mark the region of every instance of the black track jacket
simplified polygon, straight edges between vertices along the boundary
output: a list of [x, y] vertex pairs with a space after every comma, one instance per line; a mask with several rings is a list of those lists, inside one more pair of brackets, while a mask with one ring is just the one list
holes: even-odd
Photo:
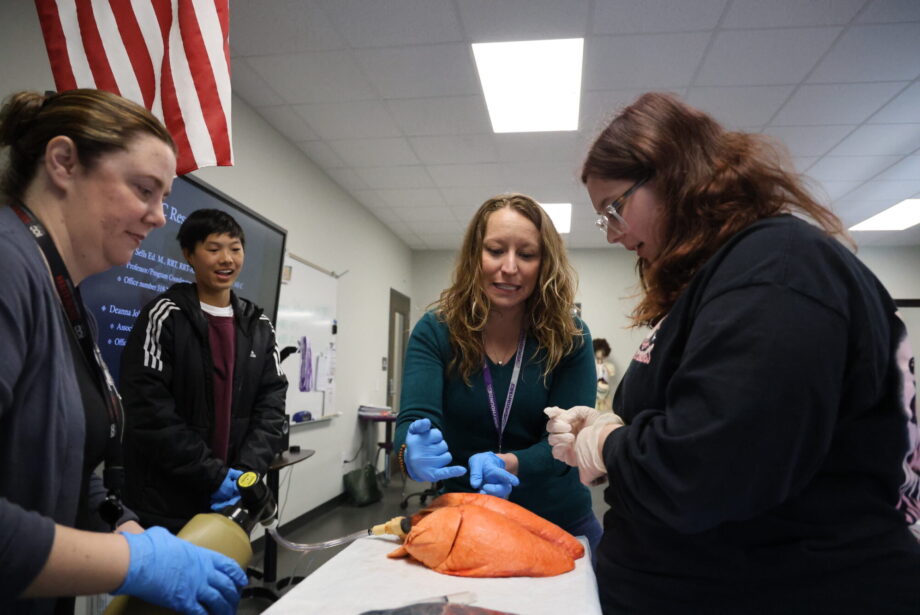
[[213, 455], [210, 446], [214, 411], [212, 374], [214, 370], [209, 343], [207, 320], [201, 310], [195, 284], [177, 283], [144, 307], [133, 328], [122, 355], [120, 386], [126, 412], [125, 450], [126, 484], [123, 499], [138, 513], [144, 526], [161, 525], [175, 532], [196, 513], [209, 511], [210, 496], [220, 485], [229, 467], [265, 473], [281, 442], [287, 381], [281, 369], [272, 323], [258, 306], [231, 293], [236, 329], [236, 347], [228, 465]]

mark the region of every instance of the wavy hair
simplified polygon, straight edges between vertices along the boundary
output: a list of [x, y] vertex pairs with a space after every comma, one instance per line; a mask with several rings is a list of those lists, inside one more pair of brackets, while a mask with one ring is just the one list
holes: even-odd
[[482, 254], [488, 219], [495, 211], [508, 207], [521, 214], [534, 224], [540, 235], [541, 259], [537, 282], [525, 305], [525, 327], [546, 353], [544, 378], [555, 368], [564, 356], [582, 342], [583, 333], [575, 324], [573, 314], [577, 277], [568, 259], [564, 244], [547, 214], [532, 198], [521, 194], [504, 194], [489, 199], [482, 204], [468, 225], [456, 262], [451, 284], [434, 304], [437, 317], [447, 325], [454, 355], [449, 367], [469, 385], [472, 374], [481, 368], [484, 352], [482, 333], [490, 314], [491, 303], [483, 288], [482, 275]]
[[651, 178], [648, 184], [662, 205], [661, 221], [662, 249], [654, 262], [637, 261], [637, 269], [641, 284], [640, 301], [631, 315], [634, 326], [653, 325], [664, 317], [684, 290], [692, 277], [728, 239], [756, 221], [785, 213], [801, 214], [815, 222], [827, 233], [853, 244], [836, 215], [809, 194], [804, 177], [794, 172], [785, 150], [761, 135], [726, 130], [708, 115], [683, 103], [672, 94], [646, 93], [620, 112], [599, 135], [589, 150], [582, 169], [582, 181], [586, 183], [589, 177], [634, 181], [647, 177]]
[[170, 134], [160, 121], [142, 106], [110, 92], [92, 89], [75, 89], [57, 93], [43, 94], [26, 91], [13, 94], [6, 99], [0, 112], [0, 146], [9, 146], [9, 160], [0, 180], [0, 192], [5, 198], [20, 200], [34, 177], [49, 141], [57, 136], [66, 136], [74, 141], [79, 161], [86, 168], [92, 168], [101, 155], [113, 151], [126, 149], [130, 141], [139, 134], [149, 134], [166, 143], [175, 153], [177, 148]]

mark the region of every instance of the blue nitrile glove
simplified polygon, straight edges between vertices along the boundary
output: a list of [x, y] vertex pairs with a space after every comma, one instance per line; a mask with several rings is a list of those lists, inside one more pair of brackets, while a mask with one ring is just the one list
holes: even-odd
[[240, 470], [229, 468], [227, 473], [223, 481], [219, 487], [211, 496], [211, 510], [218, 511], [228, 506], [236, 504], [240, 499], [240, 491], [235, 481], [244, 473]]
[[461, 476], [466, 473], [466, 468], [459, 466], [448, 466], [452, 459], [448, 446], [439, 429], [432, 429], [430, 419], [419, 419], [410, 424], [406, 438], [406, 447], [404, 458], [407, 472], [412, 480], [433, 482]]
[[505, 462], [493, 452], [483, 452], [472, 455], [469, 459], [470, 477], [470, 484], [475, 489], [480, 489], [479, 493], [493, 495], [505, 499], [510, 495], [512, 488], [520, 484], [519, 478], [505, 469]]
[[124, 594], [135, 596], [153, 604], [189, 614], [200, 615], [233, 615], [240, 599], [240, 591], [248, 582], [247, 576], [235, 561], [217, 552], [194, 545], [171, 534], [163, 527], [153, 527], [140, 534], [123, 533], [130, 550], [130, 560], [127, 574], [121, 586], [113, 592], [114, 596]]

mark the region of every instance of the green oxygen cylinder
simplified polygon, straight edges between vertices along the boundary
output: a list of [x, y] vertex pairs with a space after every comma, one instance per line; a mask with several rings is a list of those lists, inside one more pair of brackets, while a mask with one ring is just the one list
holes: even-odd
[[[250, 471], [241, 475], [237, 480], [242, 501], [237, 505], [226, 508], [219, 512], [197, 514], [181, 529], [177, 536], [199, 546], [219, 552], [233, 559], [245, 570], [253, 556], [249, 535], [257, 522], [268, 523], [274, 518], [276, 511], [275, 502], [258, 474]], [[133, 596], [122, 595], [114, 598], [102, 615], [173, 615], [175, 611], [151, 604]]]

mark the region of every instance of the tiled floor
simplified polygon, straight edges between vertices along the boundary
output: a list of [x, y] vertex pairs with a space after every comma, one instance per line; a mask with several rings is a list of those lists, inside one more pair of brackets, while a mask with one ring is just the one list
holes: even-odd
[[[421, 491], [429, 485], [408, 480], [404, 488], [401, 478], [395, 476], [389, 485], [382, 488], [383, 496], [380, 501], [363, 507], [357, 507], [345, 504], [339, 505], [311, 520], [299, 528], [283, 535], [290, 541], [305, 543], [325, 541], [358, 531], [386, 521], [395, 516], [413, 513], [420, 508], [418, 496], [411, 498], [408, 508], [404, 510], [399, 507], [404, 494]], [[301, 554], [279, 549], [278, 560], [278, 578], [307, 576], [348, 545], [341, 546]], [[243, 599], [238, 610], [238, 615], [258, 614], [270, 604], [267, 600], [255, 597]], [[601, 520], [606, 507], [602, 499], [603, 488], [592, 488], [592, 497], [595, 512]], [[261, 562], [262, 552], [254, 554], [254, 562]], [[289, 589], [285, 586], [280, 593]]]

